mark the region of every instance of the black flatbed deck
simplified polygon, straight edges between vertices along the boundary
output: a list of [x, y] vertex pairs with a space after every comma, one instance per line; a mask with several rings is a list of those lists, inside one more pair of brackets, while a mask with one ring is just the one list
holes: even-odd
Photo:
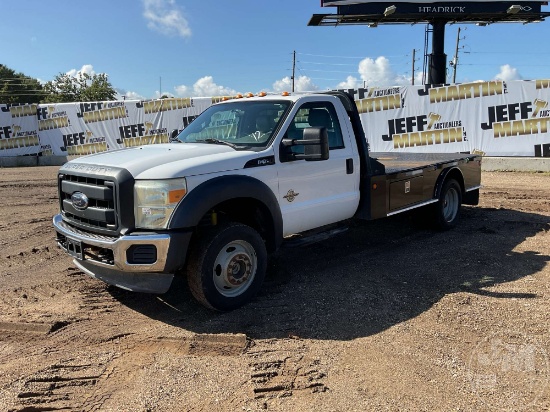
[[370, 152], [370, 159], [375, 160], [380, 164], [383, 165], [385, 174], [394, 174], [416, 170], [431, 166], [436, 166], [449, 163], [455, 161], [462, 161], [466, 159], [471, 160], [477, 156], [473, 154], [451, 153], [411, 153], [389, 152]]

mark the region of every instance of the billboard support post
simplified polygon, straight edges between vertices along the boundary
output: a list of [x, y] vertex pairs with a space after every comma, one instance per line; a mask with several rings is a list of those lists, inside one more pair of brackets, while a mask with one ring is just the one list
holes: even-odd
[[447, 22], [442, 20], [436, 20], [431, 23], [433, 29], [432, 36], [432, 52], [430, 55], [428, 78], [428, 84], [446, 84], [446, 63], [447, 57], [444, 51], [444, 46], [445, 26]]

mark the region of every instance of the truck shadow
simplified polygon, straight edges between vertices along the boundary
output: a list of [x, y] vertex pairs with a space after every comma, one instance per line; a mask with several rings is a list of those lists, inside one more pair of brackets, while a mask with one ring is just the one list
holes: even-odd
[[345, 234], [304, 248], [282, 249], [270, 259], [266, 281], [260, 294], [249, 305], [229, 313], [216, 313], [203, 308], [193, 301], [184, 279], [178, 279], [167, 294], [157, 296], [131, 293], [109, 288], [113, 296], [125, 305], [156, 320], [197, 333], [244, 333], [251, 339], [293, 337], [317, 339], [346, 340], [372, 335], [419, 315], [428, 310], [445, 295], [461, 292], [501, 299], [534, 299], [537, 294], [523, 293], [503, 293], [491, 291], [491, 286], [513, 281], [537, 273], [550, 261], [550, 256], [534, 251], [515, 249], [525, 240], [550, 229], [550, 217], [512, 210], [464, 207], [459, 227], [447, 232], [437, 232], [420, 228], [413, 223], [414, 215], [402, 216], [371, 222], [358, 223]]

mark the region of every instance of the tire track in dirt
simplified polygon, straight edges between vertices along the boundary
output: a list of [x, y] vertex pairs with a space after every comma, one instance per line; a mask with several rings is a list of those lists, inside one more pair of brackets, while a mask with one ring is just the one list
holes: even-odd
[[301, 392], [307, 392], [311, 394], [324, 392], [329, 389], [326, 385], [327, 373], [319, 358], [310, 356], [307, 345], [299, 340], [288, 339], [283, 342], [269, 341], [262, 341], [257, 343], [246, 353], [249, 359], [250, 377], [254, 400], [267, 400], [298, 395]]
[[160, 356], [176, 359], [187, 357], [237, 356], [243, 353], [247, 344], [245, 335], [203, 335], [199, 334], [188, 338], [160, 337], [154, 338], [146, 338], [132, 334], [128, 335], [113, 336], [98, 347], [107, 349], [117, 346], [117, 355], [113, 357], [108, 366], [96, 380], [93, 388], [88, 388], [88, 394], [79, 407], [83, 411], [98, 411], [115, 407], [119, 401], [131, 402], [126, 398], [132, 398], [132, 394], [135, 390], [134, 383], [143, 378], [143, 371], [152, 367]]
[[104, 374], [110, 359], [98, 359], [95, 357], [90, 363], [82, 364], [82, 360], [68, 359], [52, 365], [44, 370], [26, 379], [17, 397], [20, 403], [15, 407], [21, 410], [32, 406], [42, 408], [47, 407], [51, 410], [81, 410], [79, 404], [78, 400], [82, 395], [90, 390]]
[[[94, 334], [93, 324], [89, 321], [76, 325], [69, 325], [65, 330], [56, 332], [50, 336], [48, 344], [52, 350], [47, 353], [50, 364], [3, 387], [3, 392], [12, 394], [13, 403], [10, 410], [17, 411], [45, 408], [53, 410], [100, 411], [112, 400], [114, 408], [121, 396], [121, 388], [133, 389], [133, 382], [141, 376], [143, 370], [152, 366], [160, 354], [178, 359], [186, 357], [240, 356], [245, 350], [248, 343], [245, 335], [219, 335], [197, 334], [190, 337], [148, 337], [131, 333], [124, 333], [110, 336], [103, 331], [100, 336]], [[85, 349], [76, 352], [70, 347], [69, 342]]]

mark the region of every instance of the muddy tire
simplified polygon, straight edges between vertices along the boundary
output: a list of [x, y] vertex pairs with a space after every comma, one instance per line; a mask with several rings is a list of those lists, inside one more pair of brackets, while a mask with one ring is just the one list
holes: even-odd
[[459, 183], [453, 179], [449, 179], [444, 184], [440, 193], [438, 202], [434, 205], [435, 219], [434, 223], [437, 228], [441, 230], [447, 230], [456, 226], [460, 213], [462, 198], [462, 192]]
[[267, 254], [264, 242], [260, 235], [251, 227], [237, 223], [229, 223], [214, 227], [199, 234], [190, 251], [187, 269], [187, 277], [190, 290], [193, 295], [200, 303], [209, 308], [220, 311], [227, 311], [235, 309], [247, 303], [257, 294], [264, 280], [267, 263]]

